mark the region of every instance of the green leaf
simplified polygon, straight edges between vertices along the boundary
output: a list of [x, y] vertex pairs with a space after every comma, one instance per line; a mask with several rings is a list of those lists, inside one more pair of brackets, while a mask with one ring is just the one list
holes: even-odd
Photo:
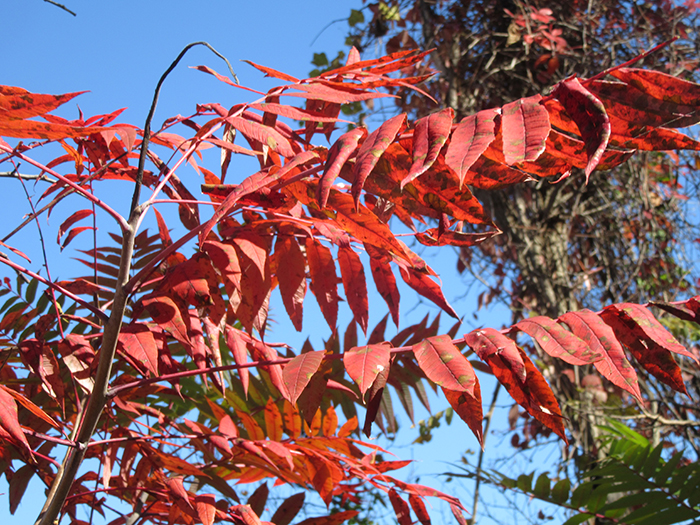
[[524, 474], [520, 475], [517, 479], [517, 487], [522, 491], [529, 494], [531, 492], [532, 482], [534, 475], [534, 471], [528, 475]]
[[581, 513], [583, 514], [578, 514], [573, 516], [563, 523], [563, 525], [578, 525], [582, 523], [591, 518], [591, 515], [590, 515], [586, 513]]
[[659, 470], [654, 479], [658, 485], [662, 486], [666, 485], [669, 478], [676, 468], [683, 456], [683, 452], [678, 452]]
[[576, 508], [580, 508], [586, 506], [589, 498], [591, 494], [593, 487], [593, 482], [585, 482], [578, 486], [573, 492], [571, 499], [571, 506]]
[[569, 479], [565, 478], [557, 482], [551, 490], [551, 500], [555, 503], [560, 505], [566, 502], [569, 498], [570, 486], [571, 484]]
[[28, 286], [25, 294], [25, 298], [28, 303], [33, 303], [33, 302], [35, 298], [38, 285], [38, 281], [39, 280], [33, 279]]
[[351, 9], [351, 13], [348, 19], [348, 23], [350, 27], [354, 27], [358, 24], [361, 24], [365, 22], [364, 14], [360, 10]]
[[541, 499], [545, 499], [549, 498], [550, 492], [550, 480], [547, 473], [543, 473], [538, 476], [534, 489], [534, 495]]
[[663, 446], [660, 444], [654, 448], [643, 465], [641, 471], [642, 475], [647, 478], [652, 478], [655, 473], [661, 466], [661, 454], [663, 450]]
[[328, 66], [329, 62], [327, 57], [325, 53], [321, 52], [323, 53], [314, 53], [313, 56], [312, 64], [318, 67], [323, 67]]

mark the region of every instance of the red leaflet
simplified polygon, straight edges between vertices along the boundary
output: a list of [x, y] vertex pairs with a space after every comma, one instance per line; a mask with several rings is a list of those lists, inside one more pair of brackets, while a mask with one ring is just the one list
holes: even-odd
[[354, 315], [354, 319], [366, 335], [368, 322], [368, 299], [366, 282], [363, 265], [357, 253], [349, 246], [340, 246], [338, 250], [338, 263], [340, 268], [343, 285], [347, 302]]
[[248, 332], [259, 323], [261, 314], [265, 318], [267, 309], [266, 304], [271, 291], [271, 278], [268, 257], [268, 245], [266, 240], [252, 231], [242, 229], [236, 233], [233, 241], [241, 268], [241, 301], [236, 310], [236, 315]]
[[306, 238], [305, 243], [311, 281], [311, 290], [314, 294], [325, 318], [331, 329], [334, 329], [337, 321], [338, 302], [337, 285], [337, 279], [333, 257], [329, 249], [313, 238]]
[[372, 424], [376, 418], [380, 408], [385, 387], [388, 379], [391, 366], [391, 358], [388, 366], [382, 370], [379, 370], [366, 395], [365, 395], [367, 407], [365, 421], [363, 427], [364, 434], [368, 437], [371, 435], [371, 428]]
[[260, 519], [256, 513], [252, 509], [250, 505], [237, 505], [230, 508], [230, 512], [236, 516], [244, 525], [262, 525]]
[[73, 281], [60, 281], [56, 283], [64, 289], [77, 295], [90, 295], [98, 293], [102, 291], [106, 291], [107, 287], [100, 286], [81, 278]]
[[5, 386], [0, 385], [0, 437], [7, 439], [9, 437], [17, 444], [21, 446], [32, 456], [32, 451], [21, 427], [18, 420], [18, 415], [16, 402], [8, 392]]
[[182, 499], [187, 505], [191, 507], [190, 498], [188, 491], [184, 488], [183, 479], [185, 479], [181, 476], [175, 476], [177, 477], [170, 478], [165, 482], [169, 490], [173, 495]]
[[681, 303], [664, 303], [652, 302], [651, 305], [658, 307], [679, 318], [699, 324], [700, 324], [700, 295], [689, 299]]
[[354, 199], [356, 209], [358, 208], [359, 198], [365, 181], [374, 168], [380, 158], [386, 150], [394, 141], [397, 135], [405, 129], [406, 125], [406, 114], [400, 114], [384, 122], [381, 126], [371, 133], [363, 143], [358, 153], [353, 172], [352, 194]]
[[447, 108], [418, 120], [415, 126], [413, 137], [413, 160], [408, 175], [403, 178], [400, 185], [401, 189], [407, 184], [428, 170], [436, 160], [450, 133], [455, 111], [451, 108]]
[[0, 94], [0, 120], [21, 119], [26, 119], [45, 114], [53, 110], [77, 96], [87, 91], [70, 93], [59, 95], [33, 94], [25, 91], [21, 93], [7, 94]]
[[64, 242], [61, 246], [61, 250], [65, 249], [72, 241], [76, 236], [84, 231], [89, 230], [94, 230], [94, 227], [79, 227], [71, 229]]
[[31, 465], [25, 464], [12, 474], [9, 480], [9, 509], [11, 514], [15, 513], [20, 502], [26, 490], [28, 484], [35, 472], [35, 470]]
[[158, 295], [152, 294], [143, 298], [142, 303], [151, 316], [154, 322], [167, 331], [177, 340], [188, 346], [191, 344], [188, 334], [188, 330], [183, 319], [180, 308], [173, 299], [165, 295]]
[[280, 72], [272, 68], [267, 67], [256, 64], [248, 60], [242, 60], [245, 62], [264, 73], [266, 77], [271, 77], [294, 83], [299, 82], [299, 80], [292, 76], [285, 73]]
[[476, 380], [471, 394], [467, 392], [450, 390], [443, 387], [443, 391], [448, 401], [454, 410], [469, 427], [474, 434], [482, 448], [484, 447], [483, 440], [483, 415], [480, 385]]
[[301, 354], [295, 357], [284, 367], [282, 375], [287, 392], [286, 398], [293, 404], [296, 404], [297, 400], [311, 380], [313, 376], [319, 368], [325, 355], [325, 351], [314, 351]]
[[25, 139], [26, 138], [31, 138], [51, 140], [58, 140], [68, 138], [76, 138], [88, 135], [102, 131], [104, 128], [96, 127], [84, 127], [61, 124], [39, 122], [28, 120], [8, 120], [0, 119], [0, 136]]
[[680, 369], [673, 358], [671, 352], [691, 358], [697, 362], [696, 358], [681, 345], [653, 316], [647, 309], [640, 305], [628, 303], [609, 305], [599, 314], [603, 319], [613, 330], [619, 341], [629, 348], [637, 361], [651, 374], [677, 391], [687, 394]]
[[19, 342], [19, 347], [23, 362], [30, 367], [33, 372], [39, 377], [42, 383], [42, 387], [46, 393], [62, 405], [65, 388], [64, 383], [60, 376], [60, 372], [58, 362], [51, 347], [35, 339], [26, 339]]
[[119, 336], [119, 340], [124, 350], [130, 357], [144, 366], [147, 371], [154, 376], [158, 376], [158, 351], [155, 340], [152, 333], [146, 325], [136, 323], [123, 326]]
[[341, 136], [332, 146], [329, 151], [325, 165], [324, 173], [317, 188], [317, 198], [320, 208], [325, 208], [334, 182], [343, 167], [350, 157], [354, 154], [358, 147], [359, 142], [367, 136], [367, 129], [362, 127], [357, 127]]
[[576, 312], [569, 312], [559, 317], [558, 320], [567, 324], [573, 333], [584, 341], [592, 351], [602, 354], [604, 358], [593, 363], [602, 375], [617, 386], [629, 392], [641, 402], [642, 400], [636, 372], [627, 359], [624, 351], [611, 328], [595, 312], [586, 309]]
[[506, 389], [514, 400], [524, 408], [534, 417], [567, 442], [560, 409], [557, 401], [543, 376], [526, 355], [512, 340], [492, 328], [486, 328], [472, 331], [465, 336], [465, 341], [477, 354], [480, 358], [488, 363], [497, 379]]
[[372, 274], [377, 290], [387, 304], [394, 323], [398, 327], [399, 325], [399, 305], [400, 297], [396, 283], [395, 277], [391, 268], [391, 257], [385, 252], [370, 245], [365, 245], [365, 249], [370, 257], [370, 266]]
[[449, 314], [455, 318], [459, 317], [452, 307], [448, 304], [442, 292], [440, 285], [429, 277], [429, 275], [413, 268], [407, 268], [401, 267], [400, 272], [403, 279], [409, 286], [422, 296], [430, 300]]
[[357, 384], [360, 389], [361, 394], [364, 395], [370, 388], [379, 374], [389, 368], [391, 355], [390, 351], [391, 345], [388, 343], [382, 343], [352, 348], [343, 354], [343, 359], [346, 370], [348, 374]]
[[413, 494], [409, 494], [409, 502], [414, 512], [418, 518], [422, 525], [431, 525], [431, 521], [423, 500], [419, 497]]
[[423, 232], [417, 233], [415, 237], [422, 244], [429, 246], [439, 246], [443, 245], [462, 246], [474, 246], [494, 236], [502, 234], [502, 231], [492, 231], [480, 233], [465, 233], [449, 230], [440, 233], [438, 228], [433, 228]]
[[[93, 215], [93, 211], [87, 209], [85, 210], [81, 210], [74, 213], [62, 223], [58, 230], [57, 243], [59, 243], [65, 232], [69, 230], [73, 224], [89, 216]], [[67, 244], [71, 241], [67, 240], [65, 244]]]
[[224, 119], [229, 124], [248, 138], [267, 146], [272, 150], [289, 159], [296, 155], [289, 141], [276, 129], [254, 121], [241, 117], [237, 117], [231, 116]]
[[638, 304], [628, 303], [612, 304], [605, 308], [602, 315], [606, 322], [608, 322], [608, 318], [612, 319], [609, 313], [613, 311], [617, 313], [617, 318], [623, 320], [628, 327], [633, 330], [635, 337], [655, 343], [669, 351], [689, 358], [700, 364], [697, 358], [678, 342], [674, 336], [662, 325], [656, 319], [647, 308]]
[[586, 146], [588, 161], [585, 171], [587, 180], [591, 173], [599, 163], [607, 147], [611, 132], [610, 121], [602, 102], [580, 84], [577, 78], [561, 81], [552, 94], [559, 100], [578, 127]]
[[337, 415], [332, 405], [328, 407], [323, 418], [322, 431], [323, 429], [323, 435], [327, 437], [331, 437], [335, 435], [337, 429], [338, 419]]
[[620, 68], [609, 72], [610, 75], [629, 84], [643, 92], [647, 93], [656, 99], [690, 106], [696, 106], [700, 104], [700, 86], [695, 83], [683, 80], [661, 72], [631, 68]]
[[154, 207], [152, 208], [155, 213], [158, 227], [159, 236], [163, 245], [167, 247], [172, 244], [172, 240], [170, 236], [169, 231], [165, 222], [162, 216], [158, 210]]
[[255, 515], [260, 516], [264, 512], [266, 503], [269, 495], [269, 488], [267, 483], [263, 483], [258, 487], [248, 499], [247, 503], [253, 511]]
[[390, 501], [395, 512], [399, 525], [412, 525], [412, 522], [410, 514], [410, 508], [407, 502], [401, 498], [396, 490], [393, 487], [388, 493]]
[[303, 315], [303, 302], [306, 291], [306, 262], [296, 238], [290, 235], [279, 234], [275, 244], [276, 275], [285, 308], [296, 330], [301, 332]]
[[[250, 339], [243, 333], [227, 324], [225, 330], [226, 343], [233, 356], [235, 364], [241, 365], [248, 362], [248, 356], [246, 346], [246, 340]], [[245, 396], [247, 396], [249, 384], [249, 372], [248, 368], [241, 368], [238, 370]]]
[[551, 319], [544, 316], [536, 316], [521, 321], [513, 327], [526, 333], [536, 340], [546, 353], [573, 365], [581, 365], [590, 364], [600, 360], [603, 356], [592, 349], [582, 339], [568, 331]]
[[458, 392], [466, 392], [474, 397], [475, 386], [477, 382], [475, 373], [469, 361], [462, 355], [460, 351], [452, 342], [449, 335], [441, 335], [428, 338], [413, 346], [412, 350], [420, 367], [429, 379], [438, 385], [446, 389]]
[[499, 113], [499, 109], [488, 109], [463, 119], [453, 133], [445, 155], [445, 162], [458, 176], [460, 183], [460, 189], [464, 181], [468, 171], [476, 161], [484, 152], [495, 138], [495, 119]]
[[501, 125], [503, 141], [503, 153], [506, 164], [511, 165], [526, 161], [535, 161], [545, 149], [545, 142], [551, 128], [547, 110], [540, 104], [541, 96], [536, 95], [531, 97], [521, 99], [505, 105], [502, 109]]
[[303, 505], [305, 498], [305, 492], [300, 492], [289, 497], [282, 502], [273, 515], [270, 521], [276, 525], [288, 525], [300, 511]]
[[467, 525], [467, 522], [463, 515], [462, 510], [454, 504], [450, 504], [450, 507], [453, 514], [458, 522], [459, 525]]
[[311, 84], [299, 84], [281, 87], [285, 89], [291, 88], [304, 92], [298, 93], [286, 91], [280, 94], [287, 96], [298, 97], [307, 99], [318, 100], [334, 103], [343, 104], [367, 100], [384, 97], [392, 97], [389, 94], [376, 92], [367, 92], [360, 89], [347, 88], [348, 84], [340, 84], [336, 83], [335, 87], [331, 87], [325, 83], [315, 82]]
[[339, 122], [338, 118], [327, 116], [325, 114], [296, 107], [274, 103], [264, 103], [262, 104], [252, 104], [248, 105], [248, 108], [263, 111], [270, 114], [277, 115], [300, 121], [327, 122]]

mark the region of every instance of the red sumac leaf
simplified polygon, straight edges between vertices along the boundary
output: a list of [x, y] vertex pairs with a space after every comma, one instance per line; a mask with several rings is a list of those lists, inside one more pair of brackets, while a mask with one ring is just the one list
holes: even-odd
[[283, 378], [288, 394], [287, 399], [293, 404], [295, 404], [313, 376], [319, 368], [325, 355], [325, 351], [313, 351], [298, 355], [294, 358], [284, 367], [283, 374]]
[[422, 525], [431, 525], [431, 521], [423, 500], [419, 497], [413, 494], [409, 494], [409, 502], [412, 508], [418, 519]]
[[[93, 211], [88, 209], [80, 210], [74, 213], [63, 222], [60, 226], [58, 232], [57, 241], [60, 245], [60, 241], [64, 234], [77, 222], [89, 216], [93, 215]], [[65, 244], [69, 243], [67, 240]]]
[[586, 342], [591, 350], [603, 355], [603, 359], [596, 361], [594, 365], [600, 373], [615, 385], [629, 392], [641, 402], [642, 400], [636, 372], [627, 359], [625, 353], [614, 332], [603, 320], [599, 315], [589, 310], [586, 309], [574, 312], [569, 312], [559, 317], [559, 321], [565, 323], [573, 333]]
[[223, 120], [247, 137], [264, 145], [283, 156], [290, 159], [295, 156], [294, 150], [288, 140], [278, 131], [274, 128], [242, 117], [230, 116]]
[[487, 109], [479, 112], [474, 115], [464, 118], [453, 132], [450, 143], [447, 148], [445, 156], [445, 163], [457, 174], [461, 186], [464, 182], [468, 171], [480, 156], [484, 153], [495, 137], [495, 119], [499, 112], [497, 109]]
[[119, 340], [125, 352], [129, 355], [136, 361], [140, 363], [154, 376], [158, 376], [158, 351], [155, 339], [148, 327], [142, 324], [124, 325], [119, 335]]
[[303, 505], [305, 498], [305, 492], [301, 492], [291, 496], [284, 500], [280, 506], [277, 509], [271, 518], [270, 521], [276, 525], [288, 525], [300, 511]]
[[88, 226], [83, 227], [77, 227], [70, 230], [66, 238], [61, 246], [61, 250], [65, 249], [72, 241], [76, 236], [84, 231], [89, 230], [94, 230], [94, 227]]
[[673, 358], [671, 352], [677, 353], [696, 360], [653, 316], [645, 307], [630, 303], [621, 303], [607, 306], [600, 314], [604, 321], [613, 329], [618, 340], [628, 348], [642, 367], [655, 377], [679, 392], [687, 394], [680, 369]]
[[392, 488], [389, 491], [389, 498], [396, 515], [399, 525], [412, 525], [412, 522], [410, 514], [410, 509], [408, 503], [402, 499], [396, 490]]
[[[488, 363], [497, 379], [506, 389], [514, 400], [523, 407], [535, 418], [553, 431], [567, 443], [560, 407], [546, 380], [523, 351], [515, 345], [515, 342], [492, 328], [485, 328], [473, 331], [465, 335], [465, 341], [476, 353], [480, 358]], [[514, 357], [519, 353], [519, 358]]]
[[[31, 454], [32, 450], [28, 443], [18, 420], [18, 415], [16, 402], [8, 392], [5, 386], [0, 385], [0, 437], [9, 437]], [[5, 436], [1, 436], [4, 432]]]
[[264, 415], [265, 422], [268, 438], [273, 441], [281, 441], [283, 434], [283, 425], [282, 414], [272, 398], [270, 398], [265, 406]]
[[370, 388], [379, 374], [389, 368], [391, 355], [390, 350], [391, 346], [387, 343], [382, 343], [352, 348], [343, 354], [343, 359], [346, 370], [348, 374], [357, 384], [360, 389], [360, 392], [364, 395]]
[[483, 430], [482, 426], [483, 416], [480, 386], [476, 380], [471, 394], [467, 392], [450, 390], [443, 387], [443, 392], [451, 406], [463, 421], [467, 424], [474, 434], [483, 449]]
[[34, 467], [27, 464], [18, 469], [9, 479], [9, 506], [10, 514], [14, 515], [21, 500], [24, 495], [28, 484], [35, 472]]
[[581, 85], [577, 78], [563, 80], [553, 91], [553, 95], [559, 100], [578, 127], [586, 146], [588, 161], [585, 171], [587, 181], [591, 173], [599, 163], [607, 147], [611, 132], [611, 124], [603, 103], [594, 95]]
[[250, 505], [237, 505], [230, 508], [230, 512], [234, 514], [244, 525], [263, 525], [259, 517], [251, 507]]
[[406, 125], [406, 114], [400, 114], [386, 121], [366, 138], [359, 150], [353, 171], [352, 193], [355, 203], [356, 208], [358, 207], [359, 199], [365, 181], [372, 171], [380, 158], [386, 150], [394, 141], [397, 135], [405, 129]]
[[338, 249], [338, 263], [340, 268], [343, 285], [347, 302], [354, 315], [354, 319], [366, 335], [368, 322], [368, 301], [366, 281], [364, 272], [364, 268], [358, 254], [349, 246], [340, 246]]
[[337, 283], [337, 277], [333, 257], [329, 249], [314, 238], [306, 238], [305, 243], [311, 281], [311, 290], [315, 296], [326, 321], [331, 328], [334, 329], [337, 321], [338, 304]]
[[391, 268], [391, 258], [389, 254], [370, 245], [365, 244], [365, 248], [370, 258], [370, 267], [377, 290], [387, 304], [394, 323], [398, 328], [399, 322], [399, 317], [400, 295], [396, 284], [396, 280]]
[[433, 165], [449, 136], [454, 116], [454, 110], [450, 107], [421, 118], [416, 123], [413, 138], [413, 161], [408, 174], [402, 180], [400, 186], [402, 190], [410, 182], [424, 173]]
[[449, 335], [441, 335], [428, 338], [413, 346], [413, 352], [420, 367], [429, 379], [445, 389], [460, 392], [466, 392], [473, 396], [476, 383], [476, 375], [470, 363], [453, 343]]
[[700, 102], [700, 87], [696, 83], [687, 81], [658, 71], [645, 70], [636, 68], [619, 68], [609, 72], [610, 75], [629, 84], [635, 88], [650, 95], [655, 99], [691, 106], [697, 106]]
[[255, 514], [258, 516], [262, 515], [269, 495], [269, 488], [267, 483], [263, 483], [254, 491], [248, 499], [247, 503]]
[[581, 365], [590, 364], [601, 359], [602, 355], [589, 347], [584, 341], [574, 334], [566, 330], [550, 318], [543, 316], [534, 316], [521, 321], [513, 327], [526, 333], [536, 340], [546, 353], [573, 365]]
[[535, 161], [545, 149], [545, 144], [551, 128], [548, 113], [545, 107], [540, 104], [541, 95], [534, 96], [520, 99], [503, 106], [502, 111], [501, 125], [503, 141], [503, 153], [506, 164], [511, 165], [527, 161]]
[[278, 235], [275, 245], [274, 256], [277, 262], [277, 269], [276, 274], [284, 306], [296, 330], [301, 332], [303, 315], [303, 301], [306, 291], [306, 261], [295, 237], [287, 235]]
[[320, 209], [326, 206], [332, 185], [340, 173], [341, 169], [357, 149], [360, 140], [364, 139], [367, 135], [367, 129], [363, 127], [357, 127], [341, 136], [331, 147], [328, 154], [323, 175], [317, 189], [317, 198]]
[[443, 295], [441, 287], [438, 283], [431, 279], [430, 276], [413, 268], [407, 268], [401, 267], [401, 275], [404, 281], [412, 288], [422, 296], [430, 300], [454, 318], [460, 318], [455, 311], [449, 304]]

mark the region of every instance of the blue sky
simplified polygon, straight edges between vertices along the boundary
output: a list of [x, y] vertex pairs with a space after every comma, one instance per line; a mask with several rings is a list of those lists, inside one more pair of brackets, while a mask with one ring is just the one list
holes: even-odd
[[[158, 78], [187, 43], [205, 40], [230, 60], [242, 84], [263, 91], [276, 84], [239, 59], [246, 59], [304, 78], [313, 67], [310, 63], [313, 53], [326, 52], [331, 56], [343, 47], [347, 23], [336, 23], [323, 30], [330, 21], [347, 18], [351, 8], [361, 8], [361, 1], [331, 0], [277, 1], [203, 0], [199, 2], [177, 0], [161, 1], [95, 1], [65, 0], [65, 4], [79, 15], [74, 17], [41, 0], [4, 0], [2, 13], [4, 32], [2, 84], [24, 87], [32, 92], [53, 94], [90, 90], [59, 110], [61, 116], [77, 118], [76, 103], [88, 117], [126, 107], [119, 121], [143, 126]], [[225, 74], [226, 64], [202, 47], [192, 50], [165, 83], [154, 122], [155, 129], [169, 116], [193, 113], [197, 103], [218, 102], [226, 106], [247, 99], [247, 95], [187, 66], [205, 64]], [[403, 458], [420, 457], [427, 466], [426, 472], [441, 472], [445, 467], [437, 460], [455, 461], [465, 449], [478, 447], [466, 426], [456, 420], [447, 432], [440, 432], [437, 445], [410, 451], [403, 447], [396, 454]], [[44, 498], [42, 488], [35, 477], [16, 515], [10, 516], [7, 507], [7, 485], [4, 478], [0, 481], [0, 523], [27, 523], [34, 519]], [[5, 235], [28, 209], [20, 186], [7, 179], [2, 179], [5, 201], [1, 235]], [[467, 314], [466, 331], [475, 326], [470, 312], [476, 309], [474, 294], [464, 299], [464, 283], [454, 278], [445, 282], [446, 296], [460, 314]], [[318, 346], [328, 330], [318, 314], [313, 297], [307, 295], [304, 333], [313, 332], [312, 342]], [[429, 312], [435, 316], [437, 309], [425, 304], [417, 305], [415, 297], [405, 292], [401, 306], [408, 326]], [[304, 340], [294, 332], [279, 301], [276, 293], [279, 326], [274, 329], [274, 339], [288, 341], [299, 347]], [[454, 257], [434, 257], [429, 261], [440, 274], [454, 274]], [[376, 295], [370, 298], [370, 329], [385, 314], [385, 308]], [[10, 243], [31, 252], [37, 241], [28, 228], [28, 233]], [[60, 220], [75, 210], [58, 208], [48, 231], [54, 232]], [[478, 321], [497, 327], [509, 319], [489, 314]], [[60, 258], [53, 235], [47, 235], [51, 262]], [[234, 165], [230, 172], [243, 176], [252, 173], [247, 165]], [[110, 198], [122, 201], [120, 212], [128, 206], [128, 194], [117, 193]], [[341, 327], [349, 323], [348, 309], [341, 306]], [[490, 382], [483, 386], [485, 400], [491, 398]], [[72, 255], [68, 249], [61, 258], [67, 262]], [[375, 50], [367, 51], [364, 58], [373, 57]], [[415, 435], [403, 439], [405, 447]], [[56, 263], [59, 274], [63, 263]], [[71, 276], [66, 269], [62, 278]]]

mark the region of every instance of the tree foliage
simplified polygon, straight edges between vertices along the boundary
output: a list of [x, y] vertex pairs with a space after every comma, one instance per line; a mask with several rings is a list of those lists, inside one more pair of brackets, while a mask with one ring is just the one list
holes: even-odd
[[[550, 96], [528, 96], [457, 121], [451, 109], [437, 111], [409, 125], [405, 114], [388, 120], [372, 131], [355, 126], [326, 148], [311, 143], [317, 134], [331, 137], [344, 104], [390, 96], [379, 88], [408, 87], [420, 93], [425, 76], [400, 76], [399, 71], [417, 67], [427, 54], [404, 51], [366, 61], [353, 48], [345, 65], [303, 81], [255, 63], [250, 65], [282, 82], [254, 101], [227, 108], [215, 103], [198, 106], [193, 116], [168, 119], [158, 131], [115, 122], [119, 112], [69, 120], [50, 113], [79, 94], [43, 95], [8, 86], [0, 87], [0, 136], [0, 153], [12, 176], [25, 184], [27, 166], [34, 167], [48, 184], [38, 208], [1, 242], [8, 253], [0, 260], [18, 274], [17, 286], [6, 278], [0, 325], [4, 366], [0, 370], [0, 427], [2, 469], [10, 484], [10, 508], [14, 511], [30, 478], [36, 474], [50, 489], [38, 523], [52, 523], [60, 514], [80, 523], [79, 507], [104, 515], [114, 497], [133, 509], [111, 523], [259, 523], [270, 489], [263, 483], [245, 503], [231, 484], [267, 480], [314, 490], [328, 506], [336, 497], [351, 505], [367, 485], [386, 492], [401, 524], [410, 521], [410, 508], [423, 523], [426, 496], [446, 500], [461, 524], [463, 506], [456, 498], [425, 486], [403, 482], [389, 474], [407, 462], [383, 460], [380, 447], [359, 439], [358, 405], [367, 406], [363, 431], [369, 437], [373, 421], [383, 428], [396, 427], [389, 386], [412, 417], [413, 397], [427, 405], [426, 386], [441, 392], [481, 442], [483, 438], [480, 385], [472, 362], [494, 374], [517, 403], [548, 430], [567, 440], [559, 405], [541, 370], [515, 342], [515, 333], [525, 332], [551, 357], [576, 365], [591, 364], [618, 387], [636, 396], [635, 369], [645, 371], [678, 392], [686, 393], [676, 354], [684, 364], [698, 359], [659, 323], [646, 304], [616, 303], [597, 313], [581, 309], [555, 317], [533, 317], [500, 331], [488, 327], [465, 334], [439, 334], [437, 322], [407, 326], [389, 342], [384, 337], [387, 318], [371, 331], [364, 346], [358, 343], [357, 326], [368, 333], [368, 273], [397, 324], [400, 320], [396, 270], [406, 285], [453, 316], [434, 271], [394, 233], [392, 216], [417, 231], [415, 240], [429, 246], [475, 246], [500, 233], [472, 189], [488, 190], [535, 180], [560, 180], [579, 167], [593, 179], [630, 158], [629, 129], [642, 123], [649, 132], [634, 141], [635, 149], [700, 149], [700, 144], [674, 129], [697, 120], [700, 86], [659, 72], [621, 65], [591, 78], [561, 81]], [[45, 272], [29, 270], [10, 238], [65, 202], [71, 206], [56, 235], [63, 249], [105, 221], [117, 226], [108, 244], [77, 251], [83, 273], [66, 280], [52, 279], [49, 260], [44, 260]], [[307, 344], [299, 351], [269, 340], [269, 297], [278, 287], [287, 313], [297, 330], [304, 330], [303, 309], [307, 285], [334, 334], [321, 350]], [[105, 196], [114, 180], [135, 188], [129, 215], [120, 215]], [[260, 170], [232, 185], [229, 167], [233, 154], [256, 158]], [[271, 521], [279, 525], [293, 521], [304, 500], [296, 493], [277, 506]], [[174, 241], [160, 208], [176, 205], [186, 233]], [[696, 319], [699, 302], [693, 299], [660, 306], [677, 317]], [[339, 283], [353, 319], [341, 342], [338, 329]], [[300, 523], [340, 524], [358, 513], [346, 510]], [[221, 152], [217, 174], [203, 166], [202, 160], [212, 147]], [[202, 197], [184, 173], [187, 166], [204, 178]], [[151, 234], [141, 225], [152, 208], [159, 232]], [[206, 66], [197, 67], [239, 90], [243, 87]]]

